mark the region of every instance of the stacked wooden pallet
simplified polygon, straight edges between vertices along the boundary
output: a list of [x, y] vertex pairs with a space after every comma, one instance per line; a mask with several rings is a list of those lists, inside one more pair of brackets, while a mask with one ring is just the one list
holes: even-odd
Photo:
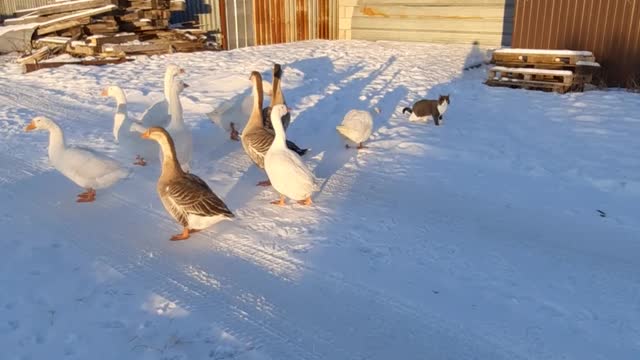
[[140, 54], [148, 55], [175, 52], [211, 49], [206, 32], [198, 29], [177, 30], [168, 28], [171, 12], [185, 10], [185, 0], [69, 0], [54, 2], [45, 6], [16, 11], [17, 18], [5, 20], [5, 26], [32, 24], [36, 27], [32, 41], [32, 46], [36, 51], [18, 60], [23, 63], [36, 63], [50, 56], [64, 52], [79, 57], [113, 58], [120, 59], [127, 55]]
[[554, 50], [524, 49], [500, 49], [493, 52], [492, 61], [496, 66], [489, 69], [486, 84], [492, 86], [518, 87], [528, 89], [550, 90], [562, 93], [569, 91], [583, 91], [585, 84], [591, 83], [594, 71], [600, 67], [592, 53], [588, 51]]

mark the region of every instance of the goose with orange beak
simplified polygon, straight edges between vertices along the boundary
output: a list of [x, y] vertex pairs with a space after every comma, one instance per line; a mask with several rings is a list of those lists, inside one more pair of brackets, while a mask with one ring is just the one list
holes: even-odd
[[48, 153], [51, 164], [61, 173], [72, 181], [87, 190], [77, 196], [77, 202], [93, 202], [96, 197], [96, 190], [109, 187], [128, 176], [129, 171], [121, 166], [115, 161], [90, 149], [78, 147], [70, 147], [66, 145], [62, 129], [52, 120], [41, 116], [33, 119], [25, 128], [26, 132], [45, 130], [49, 132], [49, 142]]
[[153, 127], [144, 132], [141, 136], [144, 139], [154, 140], [159, 144], [163, 158], [162, 163], [162, 171], [157, 183], [157, 189], [160, 199], [168, 213], [183, 227], [182, 233], [172, 236], [171, 241], [184, 240], [189, 238], [191, 233], [207, 228], [220, 221], [233, 219], [234, 215], [227, 206], [211, 189], [202, 179], [195, 175], [184, 171], [177, 160], [174, 142], [171, 136], [165, 129], [158, 127]]

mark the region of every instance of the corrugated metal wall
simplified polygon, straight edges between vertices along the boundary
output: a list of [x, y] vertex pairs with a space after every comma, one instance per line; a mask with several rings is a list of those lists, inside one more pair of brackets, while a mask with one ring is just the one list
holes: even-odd
[[[338, 0], [226, 0], [226, 13], [228, 48], [289, 42], [313, 39], [338, 39]], [[237, 30], [235, 26], [236, 21], [240, 25]], [[236, 43], [235, 38], [244, 40]]]
[[0, 17], [8, 17], [13, 15], [16, 10], [26, 9], [49, 4], [54, 1], [46, 0], [0, 0]]
[[352, 39], [460, 43], [472, 43], [477, 41], [480, 45], [489, 46], [498, 46], [511, 43], [511, 36], [513, 24], [514, 0], [362, 0], [355, 2], [346, 1], [347, 6], [342, 10], [345, 14], [348, 33]]
[[593, 52], [598, 62], [602, 65], [604, 80], [611, 86], [626, 86], [627, 80], [631, 78], [640, 79], [640, 0], [518, 0], [516, 4], [515, 23], [512, 47], [524, 48], [587, 50]]
[[253, 0], [225, 0], [226, 18], [226, 30], [222, 30], [227, 39], [227, 49], [251, 46], [256, 44], [254, 31], [253, 6]]

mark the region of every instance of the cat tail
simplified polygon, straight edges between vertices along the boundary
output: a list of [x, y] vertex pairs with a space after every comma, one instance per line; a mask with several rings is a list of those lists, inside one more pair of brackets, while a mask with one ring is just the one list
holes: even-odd
[[411, 108], [407, 107], [405, 107], [402, 112], [404, 115], [407, 111], [410, 115], [411, 114], [413, 113]]

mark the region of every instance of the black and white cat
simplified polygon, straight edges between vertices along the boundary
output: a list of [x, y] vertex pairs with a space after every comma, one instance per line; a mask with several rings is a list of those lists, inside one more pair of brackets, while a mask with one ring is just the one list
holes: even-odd
[[450, 102], [449, 95], [440, 95], [438, 100], [433, 100], [425, 99], [417, 101], [411, 108], [407, 107], [403, 108], [403, 114], [409, 112], [411, 115], [409, 119], [411, 121], [428, 121], [428, 117], [431, 116], [438, 127], [443, 120], [443, 116], [447, 109]]

